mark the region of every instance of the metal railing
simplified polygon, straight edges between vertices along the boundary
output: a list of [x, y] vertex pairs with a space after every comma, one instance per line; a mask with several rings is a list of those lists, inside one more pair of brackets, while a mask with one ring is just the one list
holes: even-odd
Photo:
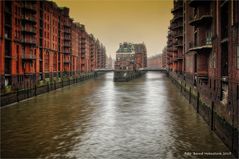
[[214, 17], [212, 15], [212, 11], [208, 11], [210, 12], [200, 12], [197, 14], [193, 16], [190, 16], [189, 19], [189, 23], [193, 24], [192, 23], [194, 22], [203, 20], [203, 17], [209, 18], [210, 17]]
[[190, 41], [189, 45], [190, 50], [192, 48], [205, 46], [210, 45], [212, 45], [212, 38], [210, 37], [208, 37], [204, 39], [199, 40], [201, 41], [191, 42]]
[[22, 39], [22, 43], [35, 44], [36, 43], [36, 39]]
[[27, 32], [37, 33], [36, 32], [36, 28], [32, 27], [28, 28], [26, 27], [24, 27], [23, 26], [22, 31]]
[[28, 3], [24, 3], [23, 8], [23, 9], [27, 8], [26, 9], [34, 10], [35, 12], [35, 6], [31, 5], [33, 4]]
[[22, 59], [36, 59], [36, 55], [30, 54], [22, 54]]

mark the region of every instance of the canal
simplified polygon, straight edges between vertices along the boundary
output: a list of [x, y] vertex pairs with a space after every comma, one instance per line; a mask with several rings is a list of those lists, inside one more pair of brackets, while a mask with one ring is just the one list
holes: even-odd
[[89, 158], [105, 158], [114, 159], [127, 158], [131, 159], [136, 158], [170, 158], [201, 157], [189, 154], [195, 152], [227, 152], [229, 151], [217, 136], [210, 130], [208, 126], [203, 120], [180, 94], [176, 88], [164, 74], [157, 72], [148, 72], [145, 76], [125, 83], [113, 83], [113, 73], [108, 73], [97, 78], [63, 88], [1, 109], [1, 158], [20, 158], [80, 158], [84, 159]]

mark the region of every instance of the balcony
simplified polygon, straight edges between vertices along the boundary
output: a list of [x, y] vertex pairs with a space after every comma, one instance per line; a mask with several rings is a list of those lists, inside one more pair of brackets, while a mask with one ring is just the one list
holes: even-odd
[[196, 73], [195, 71], [195, 78], [199, 80], [201, 80], [206, 79], [204, 80], [208, 79], [208, 71], [204, 71], [202, 69], [200, 72], [198, 69]]
[[64, 64], [70, 64], [71, 63], [70, 60], [67, 59], [66, 61], [64, 58]]
[[64, 41], [71, 41], [71, 36], [69, 35], [65, 35], [64, 37]]
[[5, 75], [11, 75], [11, 67], [9, 66], [10, 67], [5, 67], [4, 71]]
[[176, 32], [175, 33], [175, 38], [179, 38], [183, 37], [183, 32], [182, 31], [178, 31]]
[[182, 13], [178, 14], [175, 14], [175, 15], [172, 21], [174, 22], [175, 21], [183, 18], [183, 17]]
[[195, 7], [199, 5], [203, 5], [206, 6], [212, 1], [206, 0], [189, 0], [189, 6], [191, 7]]
[[81, 54], [81, 58], [85, 58], [86, 57], [85, 54]]
[[174, 6], [174, 7], [171, 11], [171, 13], [173, 13], [181, 9], [183, 9], [183, 4], [181, 3], [179, 3]]
[[22, 8], [23, 11], [28, 11], [32, 13], [36, 13], [36, 9], [34, 5], [30, 3], [25, 3]]
[[36, 45], [36, 39], [23, 39], [22, 42], [23, 44], [28, 45]]
[[22, 18], [22, 22], [25, 23], [29, 23], [36, 24], [36, 20], [35, 17], [29, 16], [23, 16]]
[[[175, 47], [168, 47], [167, 50], [169, 52], [173, 52], [177, 50]], [[170, 53], [169, 56], [171, 56]]]
[[180, 29], [183, 27], [183, 23], [182, 22], [180, 23], [172, 24], [170, 28], [173, 30], [177, 29], [181, 28]]
[[9, 15], [13, 14], [12, 13], [11, 9], [12, 11], [11, 4], [6, 4], [5, 7], [5, 13], [7, 13]]
[[12, 26], [12, 24], [11, 17], [10, 17], [6, 15], [5, 16], [5, 27], [11, 28]]
[[35, 74], [35, 72], [36, 74], [35, 69], [29, 69], [31, 70], [26, 70], [24, 71], [24, 75], [30, 75], [28, 76]]
[[25, 60], [35, 60], [36, 58], [36, 56], [32, 54], [22, 54], [22, 59]]
[[36, 32], [36, 28], [32, 27], [31, 28], [23, 27], [22, 30], [23, 33], [28, 34], [34, 34], [35, 36]]
[[71, 47], [71, 43], [67, 42], [66, 41], [63, 45], [63, 47], [67, 48]]
[[71, 54], [71, 51], [69, 50], [63, 50], [63, 53], [66, 54]]
[[4, 38], [7, 40], [11, 40], [11, 33], [9, 33], [5, 32]]
[[211, 13], [204, 13], [204, 14], [193, 16], [195, 17], [190, 17], [189, 22], [190, 25], [195, 26], [202, 24], [202, 25], [211, 24], [212, 20], [213, 17]]
[[67, 23], [64, 23], [64, 27], [67, 28], [71, 28], [71, 24], [69, 22], [65, 22]]
[[212, 49], [212, 41], [211, 37], [206, 37], [208, 38], [203, 39], [199, 42], [193, 42], [195, 43], [191, 42], [189, 44], [189, 51], [195, 51], [204, 50], [208, 50]]
[[176, 41], [174, 45], [176, 46], [174, 47], [183, 47], [183, 45], [182, 41]]
[[179, 54], [181, 55], [178, 55], [175, 57], [176, 61], [181, 60], [183, 60], [183, 55]]
[[168, 42], [167, 45], [167, 47], [172, 47], [173, 46], [172, 42]]
[[5, 52], [5, 58], [12, 58], [11, 51], [6, 49]]
[[71, 34], [71, 30], [68, 28], [66, 29], [64, 29], [64, 34], [67, 35]]
[[85, 45], [81, 45], [81, 50], [85, 50], [86, 48], [86, 46]]

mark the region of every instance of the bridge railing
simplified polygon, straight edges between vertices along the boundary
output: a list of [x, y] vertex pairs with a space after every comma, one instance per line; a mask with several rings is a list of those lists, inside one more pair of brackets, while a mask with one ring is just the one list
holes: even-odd
[[114, 70], [112, 69], [96, 69], [93, 71], [98, 72], [109, 72]]
[[167, 69], [165, 68], [151, 68], [147, 67], [145, 68], [141, 68], [138, 70], [151, 71], [167, 71]]

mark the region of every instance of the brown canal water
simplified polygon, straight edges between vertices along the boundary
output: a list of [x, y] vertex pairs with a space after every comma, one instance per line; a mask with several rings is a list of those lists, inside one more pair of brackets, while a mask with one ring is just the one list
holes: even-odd
[[97, 158], [118, 159], [125, 158], [132, 159], [147, 158], [151, 159], [158, 158], [192, 158], [201, 157], [200, 154], [193, 154], [193, 152], [203, 153], [208, 152], [214, 153], [216, 152], [221, 153], [229, 151], [219, 138], [211, 131], [209, 127], [203, 120], [180, 94], [176, 88], [164, 74], [155, 72], [148, 72], [145, 76], [125, 83], [113, 83], [113, 73], [108, 73], [97, 78], [63, 88], [1, 109], [1, 158], [79, 158], [86, 159]]

